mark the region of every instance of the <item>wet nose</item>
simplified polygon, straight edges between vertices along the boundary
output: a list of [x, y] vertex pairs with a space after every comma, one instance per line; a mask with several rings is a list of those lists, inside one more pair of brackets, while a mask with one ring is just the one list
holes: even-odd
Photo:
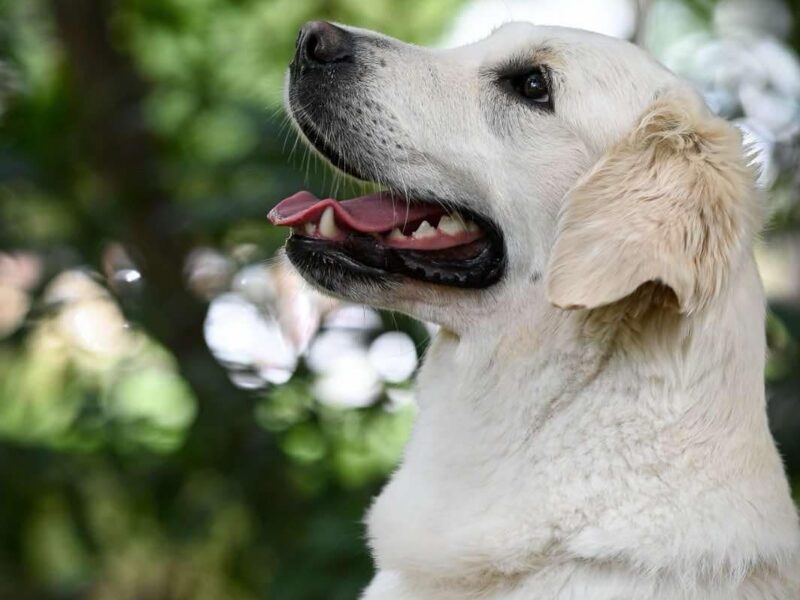
[[351, 34], [345, 30], [325, 21], [312, 21], [305, 24], [301, 29], [297, 40], [295, 60], [298, 65], [309, 66], [327, 66], [352, 60], [353, 54], [353, 40]]

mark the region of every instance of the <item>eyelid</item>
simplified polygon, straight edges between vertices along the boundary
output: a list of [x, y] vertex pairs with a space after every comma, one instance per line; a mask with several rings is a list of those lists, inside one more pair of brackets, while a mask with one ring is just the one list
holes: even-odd
[[505, 63], [494, 68], [495, 77], [499, 80], [527, 75], [537, 71], [547, 78], [549, 70], [548, 64], [542, 63], [537, 63], [525, 57], [513, 58]]
[[495, 83], [501, 86], [506, 85], [510, 82], [517, 81], [530, 75], [536, 73], [540, 74], [543, 79], [548, 90], [552, 94], [552, 80], [549, 69], [544, 65], [533, 65], [527, 64], [524, 69], [516, 69], [498, 70], [495, 75]]
[[[520, 83], [520, 80], [534, 73], [539, 73], [544, 81], [548, 97], [547, 102], [539, 102], [528, 100], [529, 104], [554, 112], [554, 104], [552, 80], [550, 71], [547, 65], [541, 64], [530, 65], [530, 62], [524, 65], [525, 69], [516, 69], [512, 70], [508, 67], [515, 66], [522, 66], [516, 60], [512, 63], [507, 63], [505, 71], [499, 69], [495, 72], [494, 79], [495, 85], [505, 93], [519, 96], [515, 83]], [[523, 101], [527, 99], [522, 98]]]

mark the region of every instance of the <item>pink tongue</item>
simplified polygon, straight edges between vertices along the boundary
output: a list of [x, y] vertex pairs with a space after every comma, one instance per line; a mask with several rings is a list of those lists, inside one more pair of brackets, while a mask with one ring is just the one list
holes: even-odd
[[380, 192], [339, 202], [332, 199], [320, 200], [308, 191], [301, 191], [282, 201], [270, 211], [268, 218], [276, 226], [296, 226], [311, 222], [317, 222], [326, 207], [332, 207], [337, 222], [345, 225], [351, 229], [363, 233], [371, 233], [388, 232], [397, 227], [402, 229], [406, 224], [441, 215], [446, 211], [434, 205], [422, 204], [410, 204], [405, 201], [393, 197], [390, 193]]

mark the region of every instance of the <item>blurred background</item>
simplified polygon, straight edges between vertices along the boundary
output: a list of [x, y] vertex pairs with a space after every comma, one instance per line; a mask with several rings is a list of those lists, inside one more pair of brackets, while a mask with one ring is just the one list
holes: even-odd
[[800, 488], [800, 2], [773, 0], [0, 0], [0, 599], [353, 599], [372, 573], [359, 519], [399, 457], [414, 414], [412, 378], [434, 328], [405, 317], [332, 302], [312, 292], [275, 258], [286, 233], [268, 225], [264, 216], [276, 202], [300, 189], [345, 196], [349, 187], [299, 145], [281, 110], [282, 79], [301, 23], [318, 17], [373, 28], [412, 42], [448, 47], [477, 39], [511, 19], [584, 27], [637, 42], [699, 87], [713, 108], [743, 128], [761, 168], [760, 184], [769, 191], [771, 219], [757, 253], [770, 299], [768, 387], [771, 422], [796, 490]]

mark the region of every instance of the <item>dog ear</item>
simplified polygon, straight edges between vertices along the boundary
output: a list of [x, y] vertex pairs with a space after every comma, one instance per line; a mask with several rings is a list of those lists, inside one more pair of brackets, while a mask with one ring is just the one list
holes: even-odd
[[749, 244], [761, 223], [762, 208], [754, 187], [754, 174], [747, 164], [738, 130], [720, 118], [712, 116], [694, 93], [684, 92], [657, 99], [647, 110], [634, 130], [600, 159], [593, 169], [568, 193], [562, 211], [546, 279], [549, 302], [564, 309], [595, 308], [626, 298], [646, 283], [657, 283], [673, 292], [681, 313], [691, 313], [705, 306], [723, 286], [732, 257], [743, 244]]

